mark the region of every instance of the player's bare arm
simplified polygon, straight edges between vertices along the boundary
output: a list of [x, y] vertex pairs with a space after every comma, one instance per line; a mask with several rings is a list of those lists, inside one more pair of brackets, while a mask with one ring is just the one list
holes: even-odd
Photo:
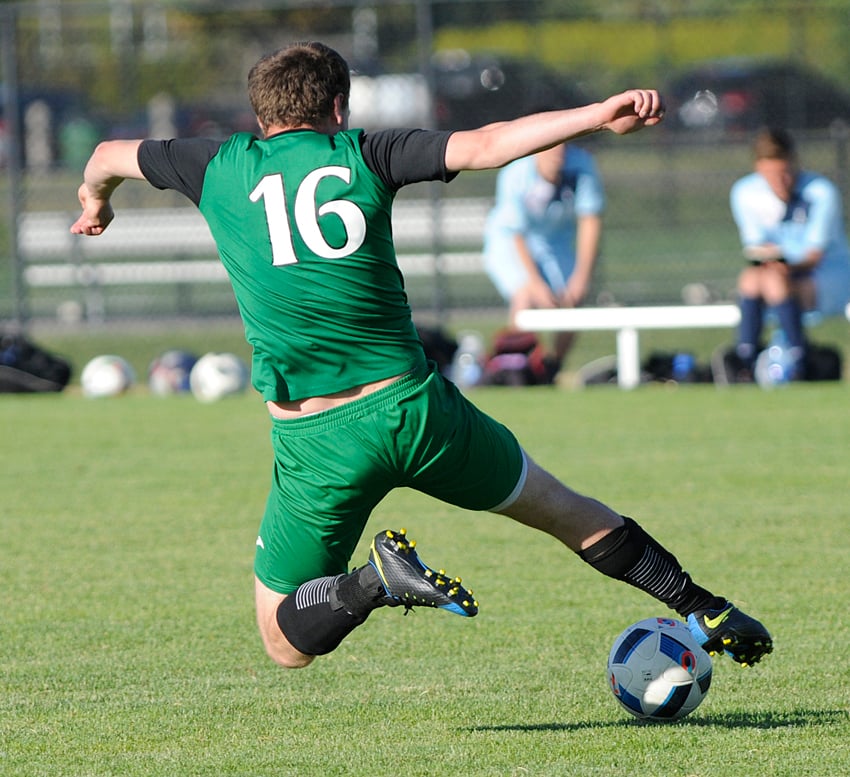
[[608, 130], [618, 134], [627, 134], [660, 123], [664, 114], [664, 102], [656, 90], [634, 89], [615, 95], [602, 102], [576, 108], [533, 114], [511, 121], [493, 124], [474, 130], [454, 132], [449, 139], [446, 150], [446, 167], [453, 171], [490, 169], [500, 167], [516, 159], [572, 139], [603, 130]]
[[127, 178], [144, 179], [137, 160], [138, 148], [142, 140], [117, 140], [100, 143], [94, 151], [85, 168], [83, 181], [78, 190], [78, 196], [83, 212], [70, 229], [73, 234], [100, 235], [108, 226], [114, 217], [109, 198], [120, 183]]

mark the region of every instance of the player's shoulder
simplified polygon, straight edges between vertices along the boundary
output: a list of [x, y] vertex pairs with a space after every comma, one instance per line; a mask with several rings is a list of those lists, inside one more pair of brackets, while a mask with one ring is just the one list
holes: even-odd
[[804, 170], [799, 173], [798, 178], [798, 187], [803, 196], [807, 196], [834, 197], [838, 195], [838, 188], [831, 180], [824, 175], [816, 172]]
[[499, 172], [500, 177], [505, 178], [519, 179], [526, 178], [533, 175], [536, 171], [534, 156], [525, 156], [510, 162], [503, 167]]
[[730, 200], [733, 206], [745, 207], [756, 204], [766, 199], [772, 199], [776, 197], [766, 180], [760, 174], [753, 172], [738, 178], [730, 187]]
[[568, 145], [565, 157], [565, 165], [567, 169], [571, 168], [581, 170], [595, 170], [596, 166], [594, 155], [585, 148], [580, 146]]
[[762, 176], [754, 171], [739, 178], [733, 183], [731, 188], [733, 192], [760, 191], [770, 187]]
[[215, 150], [214, 156], [218, 157], [219, 161], [239, 158], [249, 152], [263, 141], [255, 134], [248, 132], [237, 132], [217, 142], [218, 146]]

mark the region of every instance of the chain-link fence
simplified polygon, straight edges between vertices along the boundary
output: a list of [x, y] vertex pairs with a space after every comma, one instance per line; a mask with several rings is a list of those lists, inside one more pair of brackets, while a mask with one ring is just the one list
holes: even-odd
[[[612, 3], [479, 0], [338, 0], [251, 3], [251, 10], [236, 10], [217, 2], [137, 3], [127, 0], [97, 3], [34, 0], [0, 4], [2, 111], [0, 115], [0, 181], [7, 213], [0, 226], [0, 319], [108, 320], [130, 316], [209, 316], [235, 313], [234, 302], [204, 222], [188, 202], [138, 182], [126, 182], [115, 195], [116, 220], [104, 236], [90, 240], [69, 235], [68, 228], [77, 215], [76, 190], [84, 162], [99, 138], [219, 135], [255, 127], [245, 95], [246, 72], [259, 56], [292, 40], [318, 38], [337, 48], [353, 64], [352, 125], [471, 127], [550, 105], [576, 105], [634, 85], [660, 86], [668, 100], [668, 117], [662, 127], [627, 138], [595, 136], [581, 143], [595, 154], [607, 193], [602, 256], [595, 282], [594, 301], [632, 304], [729, 299], [742, 258], [727, 204], [730, 184], [751, 168], [749, 146], [753, 129], [766, 122], [794, 128], [804, 165], [826, 173], [848, 194], [847, 126], [850, 100], [842, 85], [850, 80], [850, 2], [622, 2]], [[399, 196], [394, 227], [413, 308], [437, 313], [503, 305], [481, 267], [482, 226], [493, 197], [495, 173], [464, 174], [450, 185], [416, 185]]]

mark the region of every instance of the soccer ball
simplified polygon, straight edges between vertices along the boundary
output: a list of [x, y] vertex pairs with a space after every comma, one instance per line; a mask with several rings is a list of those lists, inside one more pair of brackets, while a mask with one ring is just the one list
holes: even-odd
[[192, 369], [197, 361], [197, 357], [190, 353], [180, 350], [170, 350], [163, 353], [152, 361], [148, 369], [148, 385], [151, 392], [159, 396], [165, 396], [190, 392], [190, 374]]
[[207, 353], [197, 360], [190, 373], [190, 388], [195, 398], [202, 402], [214, 402], [224, 397], [242, 393], [248, 387], [248, 370], [242, 359], [231, 353]]
[[776, 343], [772, 343], [759, 354], [754, 365], [754, 376], [757, 383], [761, 388], [770, 389], [789, 383], [796, 375], [796, 362], [790, 353], [788, 348]]
[[661, 617], [642, 620], [630, 626], [617, 637], [610, 652], [607, 664], [609, 687], [621, 706], [635, 717], [655, 721], [669, 721], [682, 718], [698, 707], [708, 692], [712, 675], [711, 658], [698, 644], [685, 624], [676, 620]]
[[128, 362], [120, 356], [108, 354], [95, 357], [86, 364], [80, 377], [83, 394], [90, 398], [99, 398], [117, 396], [127, 391], [135, 382], [135, 375], [134, 371]]

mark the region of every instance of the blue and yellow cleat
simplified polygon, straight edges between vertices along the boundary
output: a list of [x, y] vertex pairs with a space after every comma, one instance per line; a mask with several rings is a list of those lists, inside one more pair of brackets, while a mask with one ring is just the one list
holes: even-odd
[[774, 649], [771, 636], [765, 627], [758, 621], [747, 615], [730, 603], [718, 610], [699, 610], [688, 615], [687, 622], [689, 629], [696, 640], [709, 654], [724, 653], [743, 666], [753, 665]]
[[391, 604], [404, 605], [408, 610], [415, 606], [441, 608], [462, 616], [475, 616], [478, 611], [478, 603], [473, 597], [472, 592], [464, 588], [459, 577], [449, 578], [443, 570], [435, 571], [423, 564], [415, 550], [415, 542], [407, 540], [406, 533], [403, 529], [399, 532], [388, 530], [375, 536], [371, 545], [369, 562], [377, 572]]

